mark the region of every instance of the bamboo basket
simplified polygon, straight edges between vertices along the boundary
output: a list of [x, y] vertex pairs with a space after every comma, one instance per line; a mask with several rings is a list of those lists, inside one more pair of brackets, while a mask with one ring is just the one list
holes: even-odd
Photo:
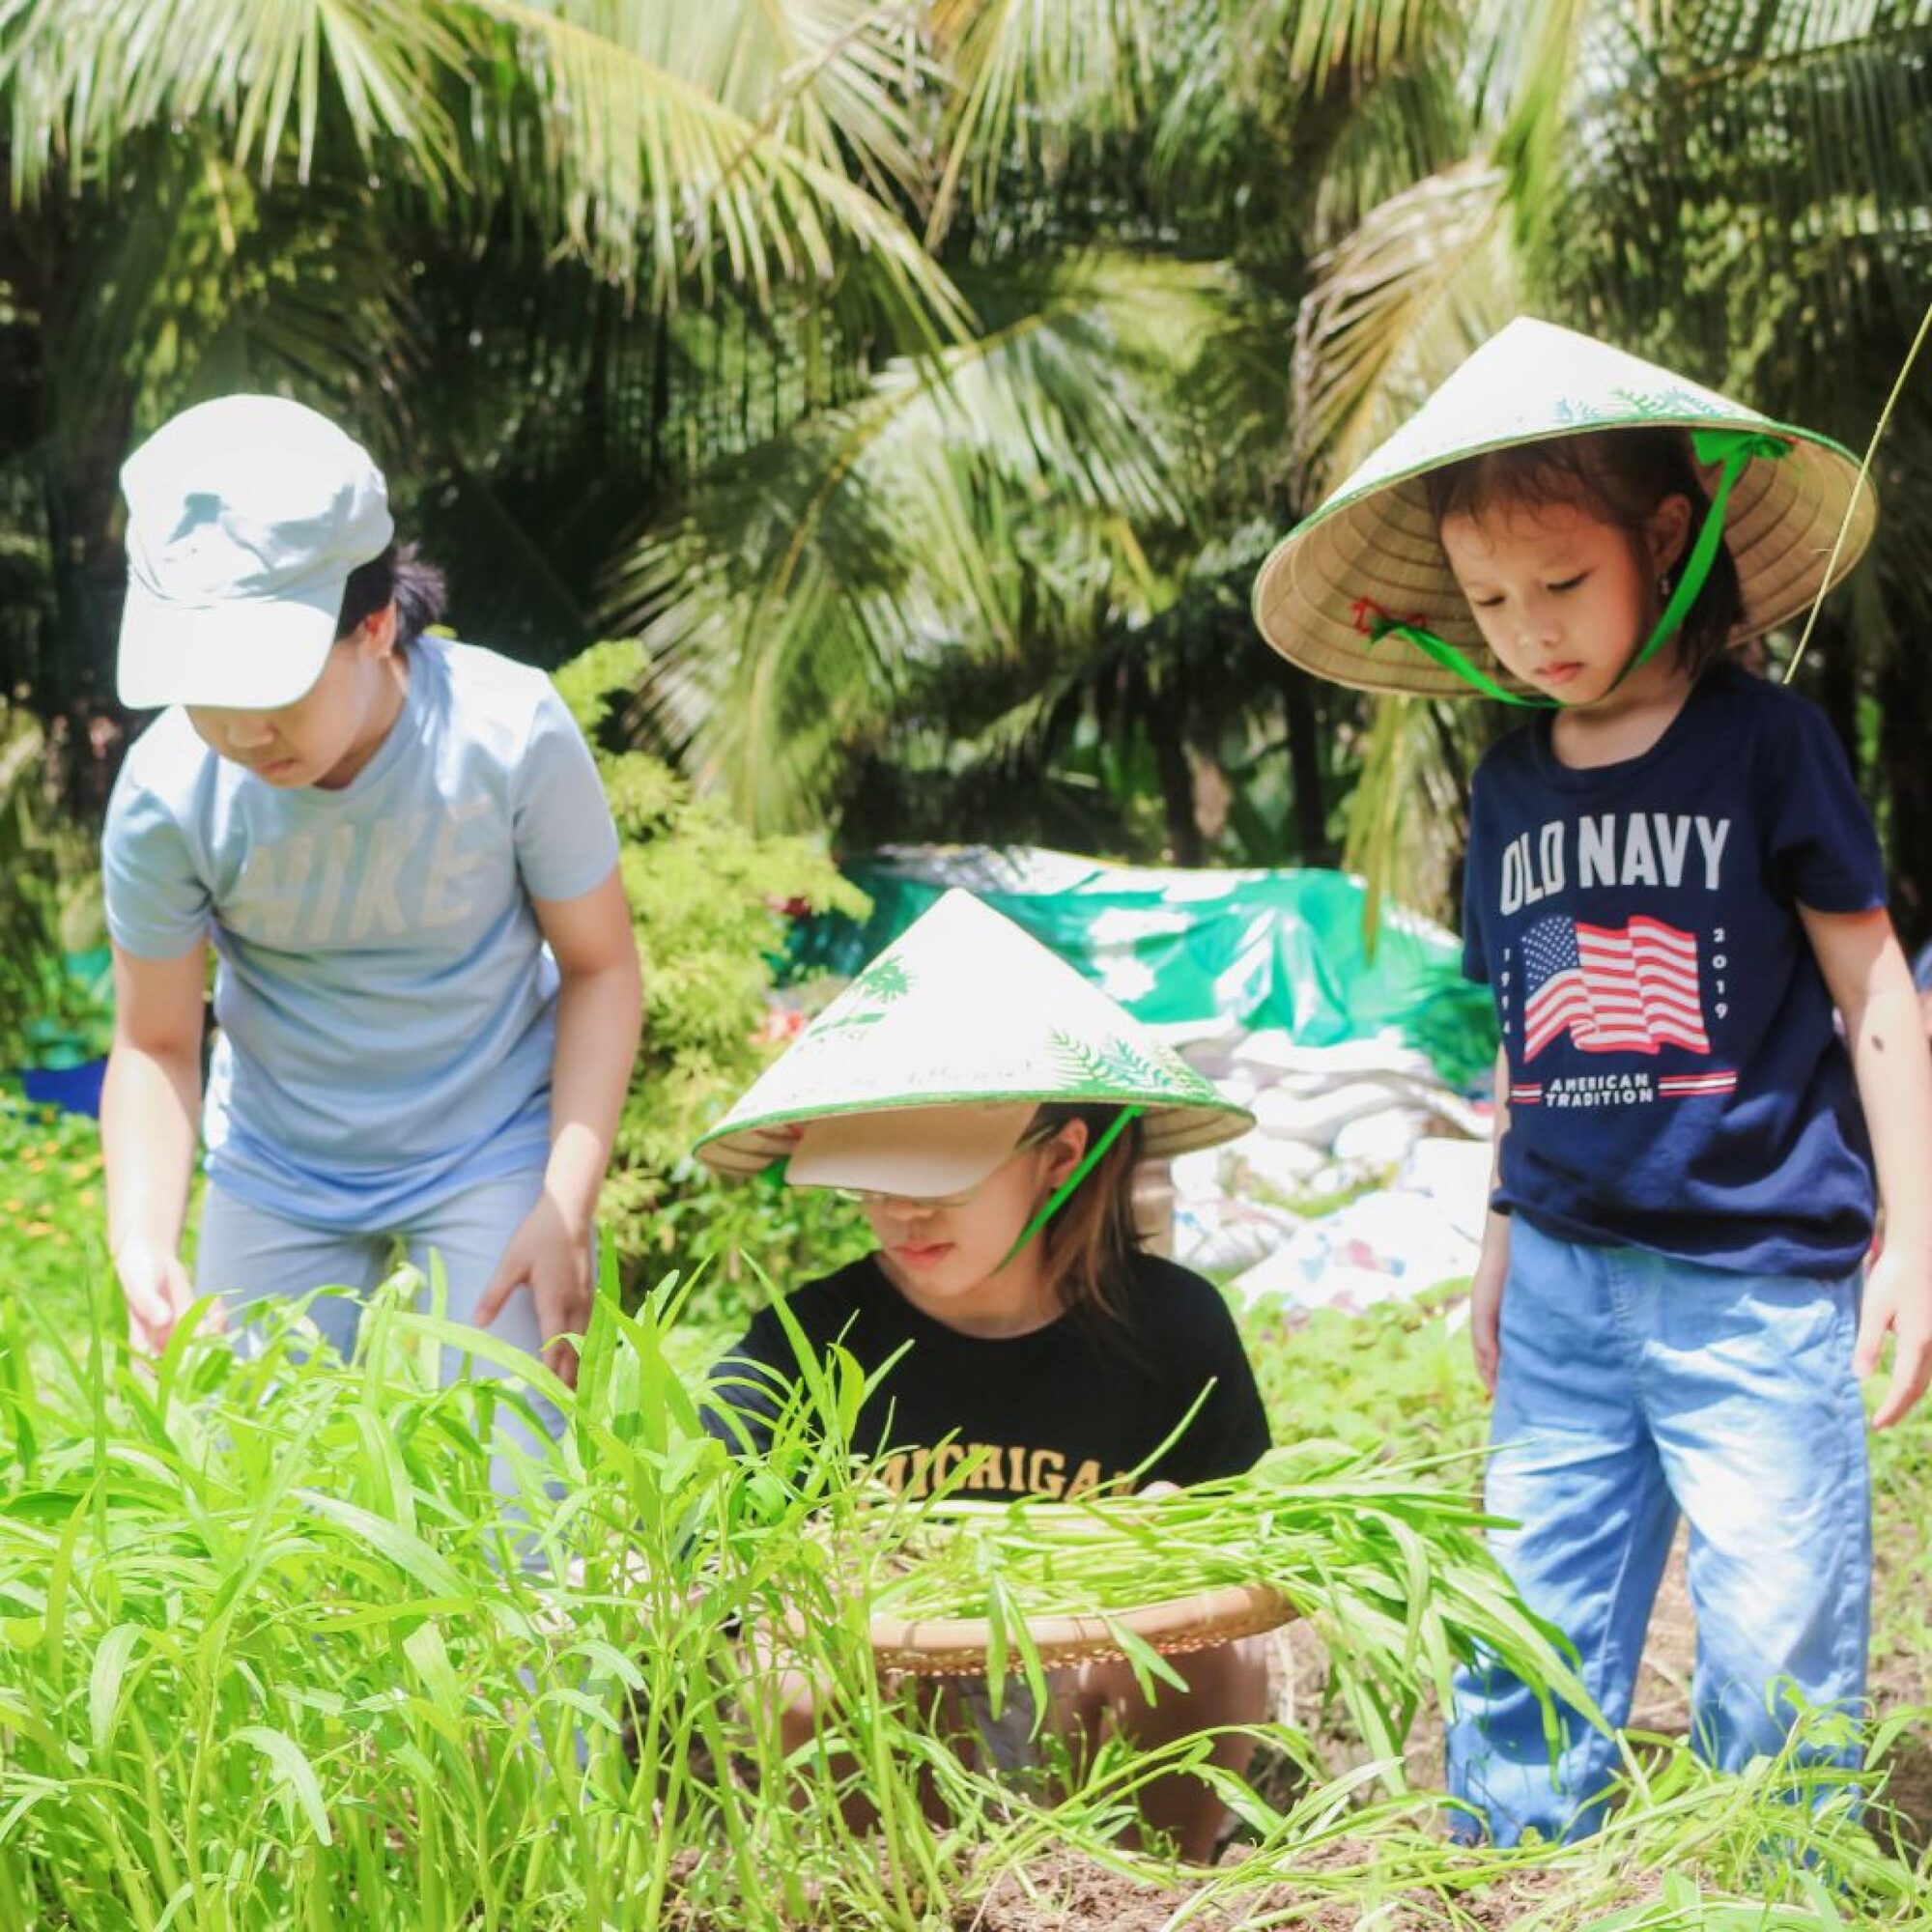
[[[1289, 1598], [1264, 1585], [1233, 1585], [1174, 1598], [1118, 1612], [1037, 1617], [1026, 1626], [1043, 1666], [1052, 1667], [1122, 1656], [1120, 1634], [1126, 1633], [1163, 1654], [1183, 1654], [1269, 1631], [1293, 1619], [1296, 1613]], [[922, 1676], [982, 1676], [987, 1673], [991, 1628], [984, 1618], [903, 1620], [874, 1615], [870, 1627], [870, 1642], [880, 1668]]]

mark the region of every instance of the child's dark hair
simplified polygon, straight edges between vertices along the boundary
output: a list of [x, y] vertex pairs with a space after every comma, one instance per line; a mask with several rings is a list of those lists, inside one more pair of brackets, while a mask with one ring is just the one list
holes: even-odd
[[446, 582], [440, 568], [421, 558], [414, 544], [393, 545], [354, 570], [347, 579], [337, 629], [338, 639], [352, 634], [366, 618], [395, 602], [397, 616], [395, 648], [403, 650], [442, 615], [446, 607]]
[[[1664, 576], [1663, 600], [1674, 589], [1711, 503], [1692, 461], [1688, 432], [1666, 427], [1633, 427], [1593, 431], [1501, 448], [1440, 467], [1424, 476], [1431, 513], [1437, 527], [1451, 515], [1476, 517], [1496, 504], [1531, 506], [1554, 501], [1577, 504], [1622, 528], [1642, 554], [1648, 519], [1664, 499], [1676, 494], [1689, 500], [1690, 515], [1684, 549]], [[1680, 663], [1693, 679], [1723, 657], [1744, 610], [1736, 566], [1727, 545], [1719, 544], [1710, 571], [1678, 633]]]
[[[1068, 1312], [1120, 1319], [1117, 1292], [1132, 1256], [1145, 1245], [1133, 1200], [1135, 1172], [1142, 1152], [1142, 1121], [1131, 1121], [1048, 1223], [1042, 1235], [1043, 1266], [1047, 1287]], [[1086, 1124], [1088, 1149], [1110, 1127], [1121, 1109], [1112, 1105], [1042, 1104], [1035, 1118], [1034, 1129], [1042, 1134], [1056, 1132], [1076, 1121]]]

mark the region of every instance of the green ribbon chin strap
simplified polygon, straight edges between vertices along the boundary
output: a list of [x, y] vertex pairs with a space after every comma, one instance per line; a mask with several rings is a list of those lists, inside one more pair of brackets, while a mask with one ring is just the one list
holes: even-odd
[[[1691, 430], [1693, 451], [1701, 465], [1721, 464], [1709, 508], [1673, 590], [1646, 641], [1631, 658], [1608, 689], [1612, 690], [1653, 657], [1679, 629], [1704, 586], [1722, 540], [1724, 517], [1732, 487], [1747, 463], [1756, 458], [1780, 459], [1792, 446], [1786, 439], [1754, 430], [1711, 427]], [[1526, 708], [1562, 708], [1563, 699], [1520, 695], [1508, 689], [1455, 645], [1414, 621], [1398, 618], [1363, 598], [1354, 604], [1354, 621], [1368, 636], [1371, 650], [1388, 636], [1402, 637], [1431, 659], [1479, 691], [1499, 701]]]
[[1060, 1185], [1021, 1233], [999, 1265], [1004, 1269], [1046, 1225], [1091, 1172], [1128, 1124], [1146, 1111], [1141, 1105], [1127, 1105], [1094, 1142], [1065, 1180]]

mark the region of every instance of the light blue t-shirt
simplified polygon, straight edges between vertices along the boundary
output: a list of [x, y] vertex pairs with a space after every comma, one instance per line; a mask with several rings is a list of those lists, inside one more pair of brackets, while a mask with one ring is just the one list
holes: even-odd
[[134, 744], [111, 798], [103, 842], [106, 917], [114, 940], [139, 958], [178, 959], [207, 934], [218, 952], [214, 1011], [219, 1028], [203, 1121], [210, 1176], [237, 1198], [307, 1225], [338, 1231], [390, 1231], [467, 1185], [544, 1164], [558, 979], [530, 899], [573, 899], [599, 885], [617, 863], [617, 838], [589, 749], [546, 675], [483, 649], [421, 638], [409, 648], [405, 706], [369, 764], [343, 789], [276, 789], [205, 747], [182, 708], [167, 710]]

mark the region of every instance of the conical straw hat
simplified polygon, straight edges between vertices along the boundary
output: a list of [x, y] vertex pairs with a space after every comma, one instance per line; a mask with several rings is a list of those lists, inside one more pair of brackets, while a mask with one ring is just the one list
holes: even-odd
[[951, 890], [846, 987], [697, 1145], [697, 1155], [720, 1172], [747, 1177], [790, 1154], [802, 1124], [843, 1115], [1014, 1101], [1135, 1105], [1143, 1108], [1143, 1149], [1148, 1157], [1163, 1158], [1235, 1138], [1253, 1124], [1252, 1116], [1233, 1103], [1107, 995], [1014, 923], [965, 891]]
[[[1732, 488], [1723, 527], [1743, 592], [1744, 617], [1730, 640], [1738, 643], [1803, 613], [1822, 589], [1845, 577], [1870, 541], [1877, 515], [1876, 497], [1852, 454], [1822, 436], [1773, 420], [1642, 359], [1554, 325], [1524, 316], [1509, 324], [1460, 365], [1416, 413], [1269, 554], [1256, 579], [1252, 610], [1271, 647], [1317, 675], [1362, 689], [1457, 696], [1473, 688], [1397, 633], [1370, 641], [1368, 612], [1414, 623], [1463, 650], [1476, 667], [1512, 690], [1526, 691], [1489, 652], [1447, 563], [1429, 507], [1422, 475], [1454, 461], [1513, 445], [1609, 428], [1649, 427], [1755, 432], [1788, 443], [1784, 455], [1753, 455]], [[1698, 465], [1708, 494], [1719, 466]]]

